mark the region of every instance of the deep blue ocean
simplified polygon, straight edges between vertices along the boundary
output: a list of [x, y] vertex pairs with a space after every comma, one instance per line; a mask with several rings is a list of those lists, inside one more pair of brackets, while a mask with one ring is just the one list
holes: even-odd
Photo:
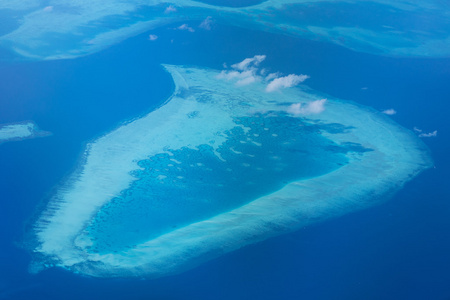
[[[147, 33], [134, 37], [100, 52], [77, 59], [33, 62], [14, 59], [12, 54], [0, 52], [7, 60], [0, 61], [0, 123], [33, 120], [41, 129], [52, 132], [53, 136], [0, 144], [0, 299], [156, 299], [160, 300], [195, 299], [450, 299], [450, 186], [449, 133], [450, 59], [414, 58], [393, 58], [355, 52], [332, 44], [215, 24], [214, 31], [198, 31], [195, 35], [163, 28], [150, 32], [161, 37], [156, 42], [149, 42]], [[381, 110], [393, 108], [398, 112], [391, 118], [411, 131], [415, 126], [427, 132], [438, 131], [438, 136], [423, 139], [430, 149], [435, 165], [408, 183], [392, 198], [383, 204], [274, 238], [225, 255], [184, 273], [152, 280], [126, 279], [98, 279], [85, 277], [55, 268], [36, 274], [28, 274], [28, 267], [32, 255], [27, 249], [26, 238], [33, 221], [53, 191], [76, 166], [86, 143], [115, 128], [125, 121], [143, 115], [164, 102], [173, 90], [173, 81], [159, 64], [180, 64], [221, 69], [224, 62], [231, 64], [256, 54], [268, 55], [264, 66], [285, 73], [301, 73], [311, 75], [306, 84], [316, 90]]]

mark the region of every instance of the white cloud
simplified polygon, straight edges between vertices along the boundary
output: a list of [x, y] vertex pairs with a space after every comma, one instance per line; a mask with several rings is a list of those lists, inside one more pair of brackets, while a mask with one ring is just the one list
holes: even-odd
[[[245, 59], [239, 63], [231, 65], [232, 70], [228, 71], [223, 71], [216, 77], [219, 79], [232, 80], [236, 80], [235, 84], [238, 86], [244, 86], [263, 79], [258, 74], [257, 76], [258, 70], [257, 66], [267, 57], [264, 55], [255, 55], [254, 57]], [[226, 64], [223, 65], [226, 66]]]
[[272, 92], [278, 90], [282, 88], [288, 88], [297, 85], [310, 77], [306, 75], [299, 75], [291, 74], [286, 76], [273, 79], [267, 86], [266, 88], [266, 92]]
[[233, 71], [226, 71], [224, 70], [218, 75], [217, 76], [218, 79], [222, 79], [229, 80], [243, 78], [242, 76], [244, 76], [243, 72]]
[[256, 55], [252, 58], [247, 58], [240, 62], [241, 63], [233, 64], [231, 67], [235, 69], [243, 71], [247, 70], [251, 67], [257, 67], [261, 62], [265, 60], [266, 56], [267, 55]]
[[287, 112], [296, 115], [305, 115], [318, 114], [324, 111], [325, 109], [325, 104], [327, 100], [328, 99], [321, 99], [319, 100], [313, 101], [306, 104], [299, 103], [293, 104], [287, 109]]
[[236, 84], [237, 86], [241, 86], [248, 85], [256, 81], [257, 81], [257, 77], [252, 75], [250, 75], [248, 76], [243, 78], [237, 81]]
[[419, 137], [423, 138], [424, 137], [436, 137], [437, 135], [437, 130], [436, 130], [432, 132], [427, 133], [423, 132], [423, 130], [417, 127], [414, 127], [413, 130], [417, 133]]
[[211, 26], [213, 22], [211, 16], [207, 16], [209, 17], [205, 17], [207, 18], [205, 19], [200, 23], [199, 28], [201, 28], [207, 30], [211, 30]]
[[278, 72], [274, 73], [272, 73], [268, 74], [265, 78], [266, 81], [270, 81], [271, 80], [279, 77], [280, 76], [282, 75]]
[[154, 41], [158, 39], [158, 36], [153, 34], [150, 34], [149, 36], [149, 40], [152, 41]]
[[173, 6], [172, 5], [168, 6], [165, 10], [166, 15], [168, 13], [175, 12], [178, 10]]
[[398, 112], [397, 111], [391, 108], [392, 109], [388, 109], [381, 112], [384, 114], [389, 115], [394, 115]]
[[[310, 76], [292, 74], [282, 77], [279, 72], [271, 73], [267, 75], [267, 70], [263, 68], [259, 69], [259, 65], [266, 59], [266, 55], [256, 55], [250, 58], [246, 58], [241, 62], [231, 65], [232, 70], [223, 70], [217, 77], [218, 79], [235, 80], [235, 84], [238, 86], [244, 86], [261, 80], [264, 84], [268, 83], [266, 87], [266, 91], [269, 92], [275, 91], [282, 88], [292, 87], [306, 80]], [[227, 66], [224, 62], [223, 66], [226, 68]]]
[[54, 7], [52, 6], [46, 6], [43, 10], [43, 11], [48, 12], [49, 12], [53, 11]]
[[421, 133], [420, 132], [419, 137], [423, 138], [424, 137], [436, 137], [437, 135], [437, 130], [435, 130], [435, 131], [427, 133]]
[[179, 30], [185, 30], [191, 32], [195, 32], [195, 31], [191, 26], [190, 28], [187, 24], [183, 24], [178, 27], [176, 28]]
[[254, 70], [249, 70], [240, 72], [235, 70], [231, 70], [233, 71], [223, 71], [218, 75], [217, 76], [218, 79], [224, 79], [229, 81], [232, 80], [237, 80], [235, 84], [238, 86], [242, 86], [250, 84], [260, 79], [260, 77], [256, 75]]

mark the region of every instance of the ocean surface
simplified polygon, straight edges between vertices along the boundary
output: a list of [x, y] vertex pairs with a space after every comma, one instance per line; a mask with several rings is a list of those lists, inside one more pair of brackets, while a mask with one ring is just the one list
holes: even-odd
[[[0, 49], [0, 125], [31, 120], [43, 130], [51, 132], [50, 136], [0, 143], [0, 299], [320, 299], [450, 299], [450, 162], [448, 154], [450, 147], [448, 113], [450, 109], [450, 57], [402, 57], [360, 52], [325, 41], [234, 26], [214, 22], [212, 30], [173, 30], [185, 22], [175, 22], [129, 38], [95, 53], [71, 59], [49, 60], [27, 60], [5, 48]], [[429, 149], [434, 165], [407, 183], [394, 195], [369, 208], [302, 228], [228, 253], [179, 274], [154, 279], [136, 278], [94, 278], [73, 273], [60, 268], [50, 268], [36, 274], [29, 273], [29, 265], [33, 259], [33, 226], [49, 199], [79, 165], [86, 144], [132, 120], [151, 112], [164, 103], [174, 90], [174, 82], [160, 64], [199, 66], [203, 68], [219, 69], [255, 55], [267, 55], [264, 67], [284, 74], [301, 73], [311, 76], [305, 83], [313, 89], [337, 98], [349, 100], [382, 111], [393, 108], [396, 112], [390, 118], [410, 131], [429, 133], [437, 131], [437, 135], [421, 138]], [[0, 33], [7, 32], [17, 25], [11, 21], [0, 24]], [[277, 181], [248, 174], [255, 177], [268, 188]], [[278, 181], [297, 175], [295, 166], [286, 175]], [[324, 8], [335, 18], [333, 4]], [[149, 40], [149, 33], [159, 37], [153, 41]], [[235, 197], [230, 191], [220, 197]], [[314, 15], [316, 8], [311, 5], [309, 14]], [[245, 6], [233, 0], [233, 7]], [[169, 225], [161, 223], [162, 232]], [[111, 234], [125, 234], [119, 229]], [[202, 194], [200, 186], [193, 192]], [[221, 164], [206, 160], [205, 164]], [[279, 135], [290, 133], [282, 130]]]

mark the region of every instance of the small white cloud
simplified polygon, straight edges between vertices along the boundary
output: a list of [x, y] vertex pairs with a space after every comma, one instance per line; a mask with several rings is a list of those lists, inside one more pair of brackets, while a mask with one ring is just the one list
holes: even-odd
[[[223, 71], [216, 77], [219, 79], [232, 80], [236, 80], [236, 86], [243, 86], [248, 85], [257, 81], [261, 80], [263, 78], [257, 74], [258, 70], [257, 66], [267, 57], [264, 55], [255, 55], [254, 57], [245, 59], [239, 63], [231, 65], [232, 70], [228, 71]], [[226, 67], [226, 64], [223, 65]]]
[[324, 111], [325, 109], [325, 104], [327, 100], [328, 99], [321, 99], [319, 100], [313, 101], [306, 104], [299, 103], [293, 104], [287, 109], [287, 112], [291, 114], [298, 115], [305, 115], [318, 114]]
[[190, 28], [187, 24], [183, 24], [178, 27], [176, 28], [179, 30], [187, 31], [191, 32], [195, 32], [195, 31], [191, 26]]
[[207, 16], [209, 17], [205, 17], [207, 18], [205, 19], [200, 23], [199, 28], [201, 28], [205, 30], [211, 30], [212, 22], [213, 24], [212, 18], [211, 16]]
[[173, 6], [172, 5], [168, 6], [165, 10], [166, 15], [167, 14], [170, 13], [175, 12], [178, 10]]
[[437, 130], [434, 131], [429, 133], [421, 133], [420, 132], [419, 137], [423, 138], [424, 137], [436, 137], [437, 135]]
[[[268, 82], [266, 89], [267, 92], [271, 92], [283, 88], [292, 87], [309, 78], [307, 75], [297, 75], [293, 74], [283, 77], [282, 78], [279, 72], [267, 74], [267, 70], [259, 68], [260, 63], [266, 59], [266, 55], [255, 55], [254, 57], [246, 58], [241, 62], [231, 65], [232, 70], [224, 70], [215, 78], [229, 80], [236, 80], [235, 85], [240, 86], [247, 85], [259, 81], [266, 83]], [[223, 67], [227, 69], [227, 66], [224, 62]]]
[[419, 137], [423, 138], [424, 137], [436, 137], [437, 135], [437, 130], [433, 131], [434, 132], [424, 133], [423, 130], [417, 127], [414, 127], [413, 130], [417, 133]]
[[152, 41], [154, 41], [158, 39], [158, 36], [153, 34], [150, 34], [149, 36], [149, 40]]
[[396, 110], [392, 109], [388, 109], [381, 112], [384, 114], [389, 115], [395, 115], [397, 113]]
[[313, 101], [306, 104], [298, 103], [292, 104], [287, 110], [288, 113], [295, 115], [313, 115], [318, 114], [324, 111], [325, 109], [325, 102], [327, 102], [327, 99], [321, 99], [319, 100]]
[[265, 78], [266, 81], [270, 81], [271, 80], [279, 77], [280, 76], [282, 75], [278, 72], [274, 73], [272, 73], [268, 74]]
[[248, 76], [243, 78], [237, 81], [236, 84], [238, 86], [243, 86], [248, 85], [256, 81], [257, 79], [258, 78], [252, 75], [250, 75]]
[[240, 62], [241, 63], [233, 64], [231, 67], [235, 69], [243, 71], [248, 69], [251, 67], [257, 67], [261, 62], [265, 60], [266, 56], [267, 55], [255, 55], [255, 56], [251, 58], [247, 58]]
[[266, 88], [266, 92], [272, 92], [278, 90], [282, 88], [288, 88], [297, 85], [310, 77], [306, 75], [299, 75], [291, 74], [286, 76], [273, 79], [267, 86]]
[[237, 71], [226, 71], [224, 70], [219, 74], [215, 77], [219, 79], [231, 80], [239, 77], [241, 73]]
[[53, 11], [54, 7], [52, 6], [47, 6], [42, 10], [45, 12], [49, 12]]
[[218, 79], [224, 79], [229, 81], [232, 80], [237, 80], [235, 84], [238, 86], [242, 86], [250, 84], [260, 79], [259, 78], [255, 73], [254, 70], [249, 70], [241, 72], [234, 70], [231, 71], [223, 71], [218, 75], [217, 76]]

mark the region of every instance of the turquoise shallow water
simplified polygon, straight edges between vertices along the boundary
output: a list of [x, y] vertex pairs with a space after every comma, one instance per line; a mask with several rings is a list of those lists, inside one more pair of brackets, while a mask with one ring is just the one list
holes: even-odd
[[[386, 196], [431, 163], [426, 150], [418, 138], [394, 123], [381, 113], [369, 108], [323, 95], [305, 87], [268, 92], [267, 88], [275, 82], [293, 76], [262, 79], [255, 62], [240, 73], [238, 68], [260, 56], [256, 56], [232, 67], [235, 71], [222, 72], [209, 68], [163, 65], [174, 80], [174, 94], [166, 102], [148, 114], [124, 124], [89, 143], [78, 168], [57, 191], [35, 224], [36, 251], [41, 252], [29, 269], [34, 272], [57, 265], [75, 272], [97, 277], [162, 276], [186, 270], [224, 253], [270, 237], [372, 205]], [[329, 153], [347, 154], [350, 163], [331, 163], [331, 168], [323, 168], [323, 162], [328, 162]], [[253, 82], [245, 87], [223, 77], [230, 76], [256, 76]], [[120, 208], [112, 218], [103, 212], [108, 206]], [[317, 137], [335, 142], [316, 143]], [[289, 165], [298, 168], [293, 177]], [[296, 166], [298, 161], [307, 162], [304, 166]], [[96, 228], [84, 227], [90, 223], [95, 223]], [[91, 222], [97, 212], [101, 217]], [[266, 187], [257, 191], [259, 183]], [[254, 161], [260, 157], [265, 164]], [[111, 228], [119, 230], [105, 233]]]
[[[146, 5], [139, 3], [115, 1], [106, 6], [94, 1], [87, 3], [74, 3], [70, 6], [58, 3], [37, 9], [27, 16], [26, 21], [15, 26], [7, 25], [9, 33], [0, 37], [1, 44], [31, 59], [50, 59], [73, 58], [101, 51], [130, 37], [177, 22], [188, 22], [187, 27], [183, 28], [171, 27], [172, 30], [185, 30], [189, 28], [188, 32], [212, 29], [218, 23], [330, 42], [361, 52], [391, 56], [446, 57], [450, 50], [448, 46], [450, 23], [447, 17], [448, 5], [440, 1], [414, 1], [410, 3], [403, 1], [384, 2], [384, 0], [355, 2], [321, 1], [307, 2], [296, 0], [276, 2], [256, 1], [197, 1], [181, 0], [175, 4], [159, 1], [152, 2]], [[37, 8], [33, 5], [29, 6], [24, 3], [20, 11]], [[210, 23], [207, 27], [200, 25], [207, 17]]]
[[[361, 152], [370, 150], [355, 144], [343, 145], [339, 146], [321, 135], [321, 131], [343, 132], [349, 130], [340, 125], [313, 125], [305, 123], [300, 119], [282, 115], [276, 116], [269, 113], [235, 119], [236, 127], [227, 132], [228, 141], [217, 149], [220, 158], [214, 154], [212, 147], [208, 145], [200, 145], [197, 149], [185, 148], [174, 150], [151, 157], [138, 163], [142, 169], [133, 173], [137, 180], [127, 189], [101, 209], [86, 230], [94, 241], [91, 251], [100, 253], [119, 251], [147, 241], [160, 235], [190, 224], [210, 218], [218, 214], [234, 209], [260, 197], [278, 190], [291, 181], [310, 178], [328, 173], [346, 164], [348, 160], [345, 155], [348, 151]], [[195, 111], [191, 117], [195, 118]]]
[[264, 0], [200, 0], [199, 2], [218, 6], [233, 7], [243, 7], [258, 4], [264, 2]]
[[[448, 234], [449, 228], [449, 158], [447, 102], [450, 63], [448, 59], [417, 59], [391, 58], [354, 52], [337, 46], [278, 35], [217, 25], [211, 32], [197, 30], [195, 34], [172, 30], [177, 24], [149, 32], [101, 52], [80, 59], [18, 64], [2, 63], [0, 71], [1, 106], [0, 115], [2, 122], [33, 120], [43, 129], [54, 133], [52, 137], [2, 144], [0, 166], [0, 209], [1, 223], [0, 298], [9, 299], [153, 299], [363, 299], [447, 299], [450, 295], [448, 271], [450, 267]], [[394, 107], [398, 113], [391, 118], [409, 130], [415, 126], [427, 132], [438, 129], [438, 137], [423, 139], [431, 149], [436, 167], [424, 173], [409, 184], [389, 202], [377, 207], [313, 226], [236, 251], [182, 274], [154, 280], [107, 280], [82, 277], [58, 268], [31, 275], [27, 271], [31, 253], [17, 247], [30, 227], [24, 224], [42, 200], [46, 201], [52, 191], [75, 165], [86, 141], [112, 129], [121, 121], [138, 116], [165, 100], [171, 81], [156, 65], [160, 63], [189, 64], [219, 68], [223, 62], [233, 63], [256, 54], [268, 54], [268, 67], [287, 73], [300, 72], [311, 75], [307, 83], [317, 89], [345, 99], [351, 99], [380, 110]], [[338, 7], [329, 4], [332, 19], [347, 16], [340, 24], [351, 24], [350, 18], [367, 19], [364, 27], [370, 27], [369, 21], [377, 22], [373, 10], [361, 11], [364, 16], [352, 12], [354, 6], [341, 6], [343, 14], [336, 14]], [[435, 14], [427, 18], [430, 36], [445, 36], [448, 28]], [[395, 9], [393, 14], [373, 8], [382, 21], [392, 17], [391, 23], [401, 26], [402, 13]], [[416, 29], [423, 28], [425, 10], [418, 9], [408, 23]], [[20, 25], [5, 12], [9, 24], [0, 22], [0, 31], [4, 33]], [[147, 39], [150, 32], [159, 35], [158, 42], [150, 43]], [[18, 59], [2, 51], [0, 60]], [[101, 24], [106, 28], [118, 20], [111, 19], [111, 23]], [[441, 45], [436, 45], [435, 49], [446, 49]], [[314, 16], [307, 19], [314, 23]]]
[[442, 29], [449, 26], [449, 21], [444, 15], [438, 15], [430, 16], [430, 12], [426, 10], [419, 10], [407, 11], [385, 4], [373, 2], [359, 2], [352, 3], [330, 2], [317, 3], [299, 4], [290, 4], [284, 10], [276, 11], [276, 23], [287, 23], [303, 27], [312, 26], [337, 27], [355, 27], [373, 30], [376, 32], [393, 32], [400, 29], [406, 28], [411, 32], [420, 32], [438, 36], [442, 33], [445, 37], [446, 32]]

